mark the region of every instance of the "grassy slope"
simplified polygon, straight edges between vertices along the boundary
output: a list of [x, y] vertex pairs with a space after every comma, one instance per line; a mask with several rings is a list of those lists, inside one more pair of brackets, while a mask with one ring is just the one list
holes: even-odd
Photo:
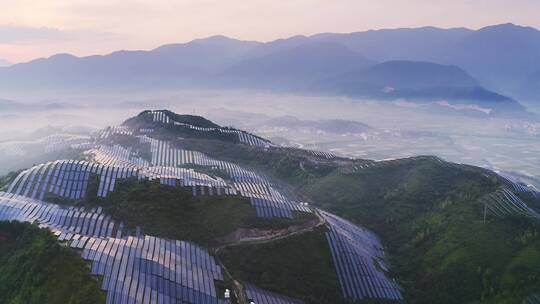
[[221, 260], [234, 277], [255, 284], [264, 289], [273, 291], [306, 301], [306, 303], [342, 303], [343, 301], [337, 277], [325, 236], [324, 231], [320, 230], [269, 243], [257, 245], [245, 245], [227, 248], [220, 251], [219, 256]]
[[99, 289], [100, 283], [96, 278], [90, 276], [88, 267], [79, 256], [70, 249], [60, 246], [49, 232], [25, 223], [11, 222], [0, 222], [0, 303], [10, 304], [21, 303], [90, 303], [105, 303], [105, 294]]
[[321, 206], [374, 230], [381, 236], [387, 246], [393, 271], [406, 289], [407, 298], [410, 303], [519, 303], [529, 294], [540, 289], [540, 230], [537, 224], [521, 218], [498, 219], [489, 217], [486, 224], [482, 223], [482, 205], [476, 202], [479, 197], [497, 188], [498, 184], [495, 178], [485, 175], [483, 170], [470, 167], [459, 167], [443, 165], [429, 158], [417, 158], [374, 168], [365, 169], [357, 173], [349, 175], [334, 173], [304, 186], [303, 191]]

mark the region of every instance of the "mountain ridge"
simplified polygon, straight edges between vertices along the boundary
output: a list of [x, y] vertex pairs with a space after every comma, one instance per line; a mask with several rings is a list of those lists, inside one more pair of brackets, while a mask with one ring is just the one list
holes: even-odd
[[275, 89], [281, 91], [304, 89], [317, 80], [322, 81], [348, 69], [385, 62], [402, 61], [430, 62], [436, 64], [457, 66], [478, 81], [478, 86], [488, 91], [507, 96], [509, 100], [517, 100], [513, 97], [535, 98], [539, 89], [537, 82], [530, 80], [534, 72], [540, 70], [540, 31], [530, 27], [523, 27], [512, 24], [501, 24], [474, 30], [459, 28], [444, 29], [435, 27], [388, 29], [374, 30], [344, 34], [325, 33], [308, 36], [295, 36], [268, 42], [244, 41], [219, 35], [178, 44], [168, 44], [145, 51], [117, 51], [109, 54], [81, 57], [65, 54], [61, 54], [0, 68], [1, 85], [5, 88], [108, 88], [180, 89], [187, 88], [240, 88]]

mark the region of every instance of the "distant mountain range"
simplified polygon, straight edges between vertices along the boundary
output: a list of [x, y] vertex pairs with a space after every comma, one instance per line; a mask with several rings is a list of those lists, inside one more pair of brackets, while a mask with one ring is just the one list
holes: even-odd
[[77, 57], [65, 54], [0, 68], [0, 88], [155, 88], [244, 88], [324, 94], [334, 94], [381, 99], [431, 100], [437, 102], [478, 106], [494, 113], [523, 111], [523, 107], [512, 98], [532, 100], [540, 98], [540, 30], [509, 24], [502, 24], [475, 30], [462, 28], [444, 29], [429, 27], [406, 29], [375, 30], [345, 34], [324, 33], [308, 37], [298, 36], [265, 43], [238, 40], [220, 36], [194, 40], [187, 43], [165, 45], [149, 51], [120, 51], [101, 56]]
[[231, 66], [218, 76], [218, 81], [229, 86], [249, 87], [284, 90], [297, 89], [308, 89], [315, 81], [344, 73], [352, 69], [364, 68], [374, 63], [374, 62], [340, 44], [339, 43], [308, 43], [290, 48], [281, 48], [263, 55], [249, 58]]
[[313, 89], [337, 94], [387, 100], [393, 100], [402, 99], [423, 102], [433, 101], [440, 105], [448, 103], [457, 106], [468, 105], [467, 110], [478, 111], [486, 113], [520, 113], [525, 111], [524, 107], [516, 101], [510, 98], [485, 89], [474, 79], [463, 70], [455, 66], [442, 65], [426, 62], [404, 61], [389, 61], [373, 65], [366, 68], [351, 71], [333, 78], [325, 79], [316, 84]]

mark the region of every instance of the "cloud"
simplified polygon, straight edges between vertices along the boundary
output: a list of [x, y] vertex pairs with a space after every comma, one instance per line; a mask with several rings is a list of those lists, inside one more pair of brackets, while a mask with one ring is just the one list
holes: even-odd
[[0, 44], [20, 44], [42, 42], [56, 42], [89, 39], [93, 40], [97, 39], [102, 40], [106, 40], [113, 39], [115, 35], [109, 32], [102, 32], [90, 30], [63, 30], [55, 28], [45, 27], [31, 27], [12, 25], [0, 26]]

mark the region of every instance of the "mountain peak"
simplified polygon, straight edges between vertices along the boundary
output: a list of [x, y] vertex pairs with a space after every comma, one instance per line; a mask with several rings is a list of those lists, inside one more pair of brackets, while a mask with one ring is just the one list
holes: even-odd
[[500, 24], [492, 25], [484, 27], [483, 27], [478, 30], [478, 32], [493, 31], [524, 31], [535, 32], [539, 32], [536, 28], [528, 26], [523, 26], [512, 23], [504, 23]]
[[240, 43], [255, 44], [253, 45], [260, 44], [260, 42], [256, 41], [246, 40], [242, 40], [234, 38], [229, 37], [224, 35], [213, 35], [215, 36], [211, 36], [204, 38], [195, 39], [189, 42], [190, 43], [207, 44], [207, 43], [211, 44], [216, 43], [220, 44], [229, 43], [234, 43], [232, 44]]

